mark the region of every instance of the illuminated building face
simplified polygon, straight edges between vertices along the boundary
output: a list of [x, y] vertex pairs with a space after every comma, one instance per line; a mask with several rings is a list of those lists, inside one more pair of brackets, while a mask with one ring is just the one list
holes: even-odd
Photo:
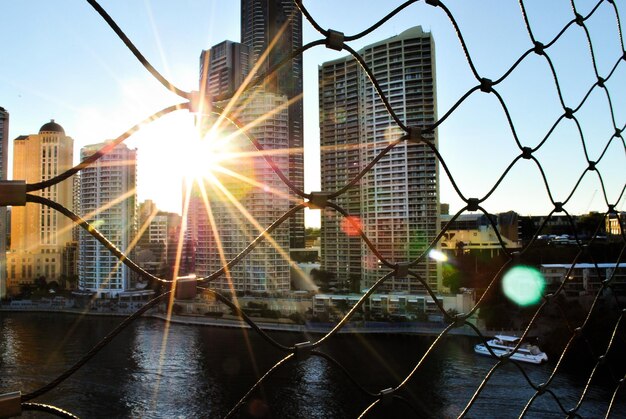
[[[334, 200], [358, 220], [365, 234], [370, 237], [385, 257], [396, 262], [416, 259], [436, 236], [439, 225], [439, 188], [437, 162], [434, 154], [426, 145], [401, 143], [397, 145], [384, 157], [353, 187]], [[324, 63], [319, 69], [319, 85], [322, 190], [330, 192], [340, 189], [357, 175], [392, 141], [402, 137], [402, 132], [390, 115], [366, 74], [351, 55], [346, 57]], [[415, 26], [398, 35], [363, 48], [359, 53], [372, 71], [395, 112], [407, 126], [427, 126], [436, 120], [435, 93], [434, 43], [430, 34]], [[386, 272], [372, 253], [337, 214], [327, 211], [322, 218], [322, 269], [335, 273], [340, 281], [361, 279], [360, 289], [368, 288]], [[427, 258], [415, 269], [434, 290], [441, 284], [436, 260]], [[422, 286], [415, 278], [390, 278], [381, 290], [414, 291], [424, 290]], [[437, 147], [437, 134], [431, 139]]]
[[[72, 240], [72, 221], [48, 207], [30, 203], [25, 206], [12, 208], [12, 238], [7, 260], [8, 279], [7, 284], [11, 291], [18, 291], [21, 284], [32, 284], [35, 279], [43, 276], [48, 281], [57, 281], [62, 273], [62, 260], [64, 249]], [[72, 167], [73, 159], [73, 141], [59, 124], [52, 120], [42, 126], [38, 134], [20, 136], [14, 140], [13, 163], [13, 179], [24, 180], [28, 183], [36, 183], [53, 177]], [[37, 192], [40, 196], [50, 199], [68, 208], [73, 208], [73, 178]]]
[[[136, 225], [136, 150], [130, 149], [125, 144], [121, 144], [92, 164], [81, 171], [80, 188], [81, 215], [122, 251], [128, 252], [135, 235]], [[130, 288], [130, 270], [118, 261], [116, 257], [87, 232], [81, 229], [79, 233], [79, 287], [83, 289], [113, 296]], [[89, 145], [81, 149], [81, 160], [103, 147], [105, 143]]]

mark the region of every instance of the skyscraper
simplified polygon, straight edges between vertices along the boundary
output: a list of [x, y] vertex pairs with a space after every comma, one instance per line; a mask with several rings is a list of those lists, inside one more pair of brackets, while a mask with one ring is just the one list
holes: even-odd
[[[57, 281], [62, 272], [63, 251], [66, 245], [72, 241], [72, 221], [51, 208], [37, 204], [28, 203], [23, 207], [17, 206], [12, 208], [11, 233], [11, 246], [7, 257], [8, 275], [8, 285], [12, 292], [18, 292], [20, 285], [33, 283], [35, 279], [43, 277], [48, 281]], [[38, 134], [26, 136], [20, 136], [14, 140], [13, 169], [13, 179], [34, 183], [51, 178], [72, 167], [73, 153], [73, 141], [60, 125], [52, 120], [41, 127]], [[69, 208], [73, 208], [73, 180], [70, 179], [35, 193]]]
[[[246, 137], [224, 122], [218, 129], [219, 137], [207, 140], [221, 142], [220, 151], [234, 154], [217, 165], [207, 178], [196, 180], [190, 190], [188, 217], [192, 241], [195, 245], [195, 273], [204, 276], [216, 271], [242, 251], [263, 230], [288, 210], [290, 205], [288, 189]], [[290, 290], [289, 249], [289, 227], [284, 225], [275, 230], [253, 251], [231, 269], [228, 275], [223, 275], [211, 284], [215, 289], [229, 291], [278, 292]], [[269, 153], [276, 149], [277, 154], [271, 154], [273, 160], [288, 176], [289, 172], [289, 156], [283, 151], [287, 148], [288, 138], [287, 124], [288, 120], [287, 100], [285, 96], [267, 92], [262, 87], [240, 95], [232, 110], [238, 120], [245, 124], [253, 123], [245, 131], [256, 138]], [[225, 107], [227, 100], [218, 104]]]
[[203, 83], [207, 94], [212, 98], [217, 100], [231, 97], [241, 85], [248, 74], [252, 60], [250, 48], [246, 45], [231, 41], [226, 40], [214, 46], [209, 50], [203, 50], [200, 57], [200, 65], [201, 83]]
[[[2, 107], [0, 107], [0, 181], [7, 180], [8, 144], [9, 113]], [[0, 300], [6, 296], [6, 276], [7, 272], [6, 265], [6, 234], [7, 212], [6, 207], [0, 207]]]
[[[399, 144], [374, 166], [362, 180], [335, 201], [346, 209], [387, 259], [397, 262], [414, 260], [436, 236], [439, 223], [438, 213], [439, 195], [438, 168], [435, 155], [426, 145], [404, 142]], [[352, 56], [324, 63], [319, 69], [319, 81], [322, 181], [322, 191], [335, 191], [357, 175], [391, 141], [401, 137], [403, 133], [391, 117], [367, 76]], [[395, 36], [368, 46], [359, 51], [370, 68], [397, 115], [408, 126], [424, 127], [436, 121], [436, 102], [434, 42], [430, 33], [423, 31], [421, 27], [414, 27]], [[389, 269], [381, 269], [379, 261], [356, 234], [352, 225], [336, 213], [327, 212], [322, 219], [322, 257], [323, 269], [333, 272], [343, 281], [361, 281], [360, 288], [368, 288]], [[414, 270], [435, 289], [439, 286], [440, 276], [436, 263], [427, 259]], [[390, 278], [383, 289], [414, 292], [424, 288], [414, 278]], [[437, 146], [437, 133], [429, 139]]]
[[[302, 46], [302, 16], [294, 1], [290, 0], [241, 0], [241, 42], [251, 48], [254, 63], [249, 67], [258, 66], [257, 74], [266, 74], [269, 70]], [[299, 189], [304, 190], [303, 129], [303, 106], [302, 98], [303, 88], [302, 55], [298, 54], [277, 72], [271, 75], [265, 85], [267, 92], [286, 95], [289, 102], [288, 114], [289, 124], [288, 134], [289, 142], [289, 178]], [[304, 213], [301, 211], [289, 220], [290, 232], [290, 247], [295, 248], [304, 248]]]
[[[120, 144], [81, 172], [80, 185], [80, 204], [83, 217], [98, 229], [106, 237], [122, 251], [127, 252], [136, 232], [136, 150]], [[119, 262], [117, 258], [82, 228], [79, 233], [79, 285], [81, 289], [97, 293], [99, 297], [105, 296], [112, 297], [130, 288], [130, 271], [126, 266]], [[81, 161], [101, 149], [106, 143], [85, 146], [81, 150]]]

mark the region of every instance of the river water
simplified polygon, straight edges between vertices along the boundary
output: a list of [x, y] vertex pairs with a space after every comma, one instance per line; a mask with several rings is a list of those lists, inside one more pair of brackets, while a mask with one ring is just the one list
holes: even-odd
[[[239, 330], [172, 324], [166, 334], [166, 322], [154, 319], [139, 319], [67, 381], [35, 401], [53, 404], [86, 418], [140, 417], [145, 418], [211, 418], [224, 416], [263, 373], [284, 355], [254, 333]], [[20, 390], [24, 393], [31, 391], [51, 380], [76, 361], [114, 327], [122, 318], [85, 316], [56, 313], [0, 313], [0, 393]], [[287, 363], [236, 413], [235, 417], [324, 418], [356, 417], [371, 403], [339, 369], [322, 358], [311, 357], [303, 361]], [[473, 338], [449, 337], [423, 363], [403, 394], [414, 405], [413, 410], [396, 401], [373, 411], [371, 417], [455, 417], [460, 413], [495, 361], [472, 353]], [[338, 360], [364, 387], [373, 392], [397, 385], [415, 365], [432, 340], [427, 338], [392, 336], [369, 337], [340, 335], [322, 346], [321, 350]], [[514, 365], [505, 365], [496, 371], [469, 412], [468, 417], [517, 417], [534, 392]], [[550, 386], [566, 409], [574, 408], [583, 390], [591, 368], [569, 365], [560, 370]], [[593, 382], [578, 413], [583, 417], [604, 417], [614, 388], [601, 374]], [[534, 403], [527, 417], [564, 417], [551, 395], [544, 393]], [[537, 384], [545, 381], [556, 364], [550, 362], [543, 366], [523, 365], [532, 381]], [[611, 417], [626, 417], [626, 389], [621, 389]], [[295, 334], [280, 333], [272, 336], [288, 346], [306, 338]]]

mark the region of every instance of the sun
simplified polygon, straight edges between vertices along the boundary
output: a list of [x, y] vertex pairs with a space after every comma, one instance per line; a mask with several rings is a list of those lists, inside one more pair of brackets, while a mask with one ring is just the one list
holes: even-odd
[[234, 182], [231, 178], [224, 173], [251, 175], [248, 170], [249, 162], [245, 162], [247, 153], [241, 153], [243, 145], [242, 136], [233, 134], [233, 130], [222, 124], [219, 128], [216, 124], [216, 118], [205, 118], [205, 129], [200, 129], [199, 116], [181, 113], [169, 115], [144, 126], [128, 140], [129, 147], [137, 149], [137, 191], [139, 200], [152, 199], [161, 210], [181, 213], [182, 209], [184, 185], [191, 185], [199, 182], [212, 183], [217, 179], [222, 179], [226, 184]]
[[204, 134], [195, 126], [191, 133], [181, 139], [180, 147], [184, 155], [179, 161], [178, 168], [179, 172], [187, 183], [202, 181], [212, 180], [219, 171], [221, 164], [228, 164], [228, 160], [234, 157], [233, 150], [230, 150], [229, 143], [216, 127], [212, 127]]

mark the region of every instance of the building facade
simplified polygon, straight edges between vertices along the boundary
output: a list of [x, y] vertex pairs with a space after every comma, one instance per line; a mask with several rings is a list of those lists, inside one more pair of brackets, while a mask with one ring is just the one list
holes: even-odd
[[441, 240], [441, 249], [450, 256], [470, 253], [489, 258], [499, 255], [504, 255], [505, 253], [491, 222], [498, 228], [502, 241], [508, 250], [521, 248], [521, 243], [518, 239], [516, 222], [512, 225], [506, 222], [511, 218], [509, 213], [505, 213], [491, 216], [491, 221], [482, 213], [460, 214], [454, 222], [449, 221], [454, 217], [450, 215], [441, 215], [442, 226], [448, 226]]
[[200, 65], [201, 83], [209, 96], [217, 100], [232, 97], [244, 81], [249, 72], [252, 59], [250, 47], [240, 43], [226, 40], [214, 46], [209, 50], [203, 50], [200, 57]]
[[[190, 194], [187, 225], [188, 231], [185, 248], [192, 249], [196, 275], [204, 276], [216, 271], [240, 252], [267, 227], [287, 211], [293, 203], [300, 201], [277, 176], [263, 157], [259, 155], [246, 135], [252, 136], [270, 153], [272, 159], [298, 188], [304, 189], [303, 175], [302, 94], [302, 60], [301, 55], [289, 61], [281, 70], [269, 74], [269, 70], [302, 46], [302, 17], [296, 5], [288, 0], [241, 0], [241, 43], [225, 41], [202, 53], [200, 87], [222, 108], [228, 106], [235, 119], [246, 125], [245, 133], [237, 132], [227, 123], [217, 128], [222, 138], [229, 138], [224, 147], [228, 152], [245, 154], [235, 160], [220, 162], [221, 170], [215, 171], [207, 178], [195, 181], [192, 186], [184, 189]], [[289, 252], [291, 247], [304, 248], [304, 213], [300, 211], [278, 228], [238, 264], [211, 284], [216, 288], [224, 291], [281, 292], [290, 290], [290, 273]], [[252, 79], [268, 74], [264, 82], [245, 91], [238, 92], [249, 74]], [[206, 133], [215, 121], [206, 118], [199, 122]]]
[[[256, 75], [265, 74], [295, 51], [302, 46], [302, 15], [294, 1], [290, 0], [241, 0], [241, 43], [250, 47], [253, 59], [250, 69], [256, 68]], [[303, 127], [303, 83], [302, 54], [298, 54], [278, 70], [269, 76], [264, 84], [264, 91], [280, 95], [286, 95], [288, 102], [288, 135], [289, 163], [289, 178], [300, 190], [304, 190]], [[290, 246], [294, 248], [305, 248], [304, 211], [299, 211], [289, 220], [290, 238]], [[293, 198], [299, 198], [292, 193]]]
[[[80, 188], [80, 202], [82, 217], [92, 224], [120, 250], [127, 253], [135, 236], [136, 230], [136, 150], [120, 144], [93, 164], [81, 171]], [[131, 287], [130, 270], [85, 230], [81, 229], [79, 233], [79, 289], [96, 293], [99, 297], [114, 297]], [[81, 150], [81, 160], [101, 149], [106, 143], [85, 146]]]
[[[0, 299], [4, 298], [6, 294], [7, 267], [6, 266], [6, 245], [7, 233], [6, 228], [8, 219], [7, 218], [7, 207], [0, 207]], [[9, 113], [2, 107], [0, 107], [0, 181], [6, 180], [8, 172], [8, 143]]]
[[[138, 239], [134, 254], [136, 263], [145, 270], [155, 275], [171, 277], [173, 265], [168, 265], [169, 258], [168, 255], [173, 252], [175, 256], [176, 249], [177, 237], [175, 237], [179, 232], [181, 216], [175, 213], [160, 211], [152, 200], [146, 200], [139, 205]], [[143, 281], [138, 276], [136, 280]]]
[[[322, 269], [335, 273], [339, 279], [349, 281], [353, 290], [357, 280], [361, 289], [369, 287], [389, 270], [381, 268], [379, 260], [365, 245], [353, 225], [359, 225], [387, 259], [398, 262], [415, 260], [435, 238], [439, 227], [439, 192], [438, 167], [435, 155], [426, 145], [404, 142], [397, 145], [370, 170], [361, 180], [335, 201], [353, 215], [352, 224], [336, 213], [327, 210], [322, 218]], [[319, 69], [319, 82], [322, 190], [332, 192], [347, 184], [393, 140], [400, 138], [403, 133], [389, 114], [366, 74], [351, 56], [324, 63]], [[368, 46], [359, 51], [376, 78], [398, 117], [408, 126], [426, 127], [436, 121], [435, 50], [432, 35], [415, 26], [395, 36]], [[433, 288], [438, 289], [441, 284], [440, 269], [434, 261], [427, 259], [414, 270]], [[389, 278], [382, 290], [412, 292], [423, 291], [423, 286], [413, 278]], [[428, 139], [437, 147], [438, 140], [436, 133]]]
[[[72, 233], [73, 221], [52, 209], [38, 204], [28, 203], [24, 206], [12, 207], [11, 232], [11, 243], [10, 250], [7, 254], [8, 278], [8, 287], [11, 292], [18, 292], [21, 285], [32, 285], [36, 279], [43, 277], [47, 282], [58, 281], [63, 271], [63, 258], [65, 246], [72, 242]], [[38, 134], [18, 137], [14, 141], [13, 164], [13, 179], [34, 183], [49, 179], [72, 167], [73, 159], [73, 139], [66, 135], [64, 129], [52, 120], [41, 127]], [[69, 208], [73, 208], [73, 181], [71, 178], [60, 183], [33, 193], [49, 199]]]
[[555, 292], [564, 283], [562, 294], [568, 297], [594, 296], [603, 288], [603, 281], [611, 280], [611, 292], [621, 300], [623, 300], [626, 293], [626, 263], [577, 263], [575, 264], [542, 264], [540, 270], [546, 281], [546, 293]]
[[614, 238], [621, 236], [623, 233], [621, 226], [625, 223], [626, 219], [626, 212], [614, 212], [606, 215], [605, 222], [605, 228], [606, 232], [609, 237]]
[[[287, 211], [290, 207], [289, 190], [242, 132], [235, 132], [234, 127], [226, 124], [218, 129], [222, 138], [229, 138], [223, 147], [229, 153], [242, 153], [239, 157], [221, 162], [219, 170], [212, 171], [208, 178], [196, 180], [190, 190], [188, 217], [188, 226], [195, 251], [195, 271], [198, 276], [205, 276], [216, 271], [242, 251], [267, 227]], [[286, 223], [277, 229], [226, 274], [210, 283], [213, 288], [224, 291], [255, 292], [281, 292], [290, 290], [290, 266], [289, 261], [290, 231]], [[262, 121], [249, 127], [245, 132], [258, 140], [266, 150], [284, 150], [288, 145], [288, 119], [287, 98], [283, 95], [266, 92], [260, 90], [244, 93], [232, 110], [244, 125], [254, 121]], [[289, 176], [289, 158], [286, 152], [272, 154], [273, 161]]]

